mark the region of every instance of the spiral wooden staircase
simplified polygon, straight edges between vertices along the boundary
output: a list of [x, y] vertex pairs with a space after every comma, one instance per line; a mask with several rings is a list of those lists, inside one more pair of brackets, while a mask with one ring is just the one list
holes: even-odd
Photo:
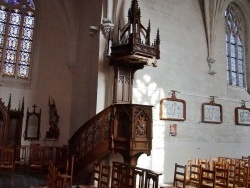
[[157, 32], [156, 38], [151, 45], [150, 36], [151, 27], [149, 22], [147, 29], [141, 24], [141, 13], [137, 0], [132, 0], [130, 8], [128, 12], [128, 23], [122, 28], [119, 21], [117, 34], [116, 38], [109, 37], [110, 51], [109, 56], [110, 64], [114, 69], [114, 89], [113, 104], [97, 114], [83, 125], [72, 137], [69, 141], [69, 147], [70, 153], [75, 155], [75, 174], [77, 174], [94, 162], [103, 158], [111, 153], [120, 153], [123, 157], [124, 161], [136, 166], [138, 158], [142, 154], [150, 155], [152, 147], [152, 106], [148, 105], [132, 104], [132, 96], [133, 80], [134, 74], [137, 70], [142, 69], [147, 65], [151, 65], [156, 67], [156, 60], [160, 58], [160, 42], [159, 29]]

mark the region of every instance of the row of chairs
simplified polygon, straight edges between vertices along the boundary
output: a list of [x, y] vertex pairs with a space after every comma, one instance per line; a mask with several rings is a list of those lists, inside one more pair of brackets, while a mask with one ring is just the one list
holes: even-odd
[[54, 162], [50, 161], [49, 162], [47, 180], [47, 188], [67, 188], [72, 187], [73, 176], [74, 164], [74, 156], [72, 155], [67, 158], [66, 166], [65, 167], [65, 171], [61, 171], [55, 164]]
[[113, 162], [111, 166], [98, 163], [95, 164], [95, 169], [93, 174], [92, 181], [91, 185], [78, 185], [78, 188], [91, 188], [95, 187], [100, 188], [136, 188], [134, 187], [143, 188], [158, 188], [159, 178], [161, 174], [150, 170], [133, 166], [126, 163], [114, 162]]
[[19, 145], [14, 147], [10, 146], [0, 147], [0, 169], [4, 169], [9, 170], [11, 175], [12, 175], [14, 171], [18, 169], [22, 169], [24, 171], [34, 172], [38, 172], [42, 173], [43, 169], [47, 171], [49, 165], [49, 161], [54, 161], [56, 164], [58, 168], [64, 168], [66, 164], [68, 150], [66, 146], [61, 147], [41, 146], [38, 144], [32, 144], [28, 146], [26, 145]]
[[233, 158], [219, 157], [215, 159], [205, 160], [200, 159], [192, 161], [194, 162], [188, 161], [188, 165], [181, 165], [176, 163], [175, 165], [174, 180], [173, 185], [176, 187], [208, 187], [206, 186], [213, 187], [250, 187], [250, 182], [249, 157], [244, 157], [237, 159]]

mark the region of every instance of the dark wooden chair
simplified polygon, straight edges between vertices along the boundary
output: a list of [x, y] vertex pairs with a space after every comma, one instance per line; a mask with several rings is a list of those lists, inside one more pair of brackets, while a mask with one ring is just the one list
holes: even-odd
[[14, 172], [14, 148], [4, 147], [2, 147], [0, 153], [0, 171], [9, 171], [9, 174], [12, 176]]
[[214, 188], [215, 186], [215, 171], [214, 169], [212, 170], [204, 168], [202, 168], [201, 171], [201, 180], [200, 187], [203, 188]]
[[93, 171], [89, 185], [78, 185], [77, 188], [98, 188], [100, 186], [101, 174], [101, 165], [102, 167], [101, 163], [96, 161], [94, 164], [94, 168]]
[[44, 154], [43, 152], [42, 167], [42, 169], [45, 171], [47, 171], [49, 166], [50, 161], [53, 161], [53, 153], [54, 149], [53, 146], [44, 146], [43, 150]]
[[55, 166], [59, 169], [61, 173], [65, 173], [67, 164], [68, 150], [67, 146], [65, 145], [66, 146], [59, 147], [55, 147], [55, 157], [54, 162]]
[[53, 177], [54, 169], [54, 165], [52, 161], [49, 161], [48, 171], [47, 180], [47, 187], [50, 188], [53, 186]]
[[28, 165], [29, 173], [40, 173], [41, 175], [42, 171], [42, 167], [44, 151], [44, 147], [43, 147], [39, 145], [32, 145], [31, 147], [30, 145], [29, 156], [29, 163]]
[[188, 183], [190, 188], [191, 186], [198, 187], [200, 185], [201, 177], [201, 165], [199, 164], [191, 164], [190, 169], [189, 181]]
[[100, 176], [99, 187], [102, 188], [109, 188], [110, 186], [111, 168], [110, 166], [101, 164], [101, 169]]
[[49, 188], [67, 188], [69, 187], [65, 185], [64, 182], [64, 180], [59, 176], [61, 175], [59, 170], [58, 170], [56, 166], [53, 167], [53, 171], [52, 186]]
[[235, 185], [234, 184], [235, 169], [236, 165], [233, 163], [229, 163], [228, 165], [228, 169], [229, 173], [228, 171], [229, 184]]
[[187, 184], [187, 179], [186, 181], [187, 173], [186, 175], [187, 167], [186, 165], [182, 165], [175, 163], [174, 177], [173, 186], [179, 188], [185, 188]]
[[160, 173], [155, 172], [148, 170], [146, 170], [145, 175], [145, 181], [144, 188], [158, 188], [159, 182], [159, 176], [162, 174]]
[[101, 163], [99, 162], [95, 162], [94, 164], [94, 168], [93, 173], [91, 179], [90, 187], [99, 187], [100, 183], [100, 179], [101, 175], [100, 176], [101, 172]]
[[247, 187], [247, 172], [244, 170], [247, 169], [243, 166], [240, 165], [235, 167], [234, 180], [234, 187]]
[[131, 166], [128, 170], [126, 176], [127, 187], [129, 188], [133, 188], [135, 187], [139, 188], [143, 188], [144, 184], [144, 179], [145, 173], [143, 169], [138, 167]]
[[117, 162], [113, 162], [112, 168], [111, 183], [111, 188], [121, 188], [122, 186], [121, 187], [122, 183], [122, 168], [121, 163]]
[[143, 188], [143, 187], [144, 183], [143, 185], [144, 179], [145, 174], [143, 170], [144, 169], [136, 168], [135, 168], [133, 172], [134, 179], [135, 183], [138, 188]]
[[67, 161], [66, 168], [66, 172], [64, 173], [60, 173], [58, 177], [58, 179], [59, 179], [61, 183], [60, 184], [62, 188], [64, 188], [71, 187], [72, 185], [73, 176], [74, 166], [74, 156], [72, 155], [70, 156], [69, 156]]
[[218, 188], [228, 188], [229, 186], [229, 172], [228, 168], [215, 168], [215, 187]]
[[24, 171], [25, 171], [27, 162], [26, 159], [27, 161], [27, 146], [23, 145], [19, 145], [15, 147], [15, 153], [14, 162], [15, 170], [20, 169]]
[[198, 159], [198, 163], [196, 164], [199, 164], [201, 167], [202, 168], [210, 169], [211, 167], [210, 161], [207, 159]]

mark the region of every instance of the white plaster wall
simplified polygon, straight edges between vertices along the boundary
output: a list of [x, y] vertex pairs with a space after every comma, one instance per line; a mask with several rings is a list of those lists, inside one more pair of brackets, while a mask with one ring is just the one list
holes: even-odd
[[78, 21], [77, 29], [78, 28], [77, 42], [76, 57], [76, 61], [74, 69], [73, 88], [72, 95], [71, 114], [71, 118], [70, 137], [87, 121], [95, 115], [97, 110], [98, 72], [99, 59], [100, 43], [99, 30], [90, 35], [90, 26], [94, 26], [99, 27], [101, 20], [102, 6], [102, 2], [98, 0], [88, 1], [83, 1], [79, 0], [77, 5], [79, 10]]

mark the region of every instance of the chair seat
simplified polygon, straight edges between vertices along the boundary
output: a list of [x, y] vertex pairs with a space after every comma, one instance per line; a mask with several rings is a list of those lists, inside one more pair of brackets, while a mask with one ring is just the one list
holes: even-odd
[[69, 178], [70, 180], [71, 176], [70, 175], [64, 174], [60, 174], [59, 177], [64, 178]]
[[184, 180], [184, 178], [182, 177], [176, 177], [176, 180]]
[[11, 164], [2, 164], [1, 163], [0, 168], [13, 168], [13, 165]]
[[189, 182], [191, 183], [190, 184], [194, 183], [192, 184], [197, 184], [197, 185], [201, 182], [193, 180]]
[[21, 165], [25, 165], [25, 161], [16, 161], [13, 163]]
[[41, 164], [31, 164], [30, 167], [39, 168], [43, 167], [42, 166]]
[[75, 188], [98, 188], [96, 186], [92, 185], [77, 185], [77, 187]]

